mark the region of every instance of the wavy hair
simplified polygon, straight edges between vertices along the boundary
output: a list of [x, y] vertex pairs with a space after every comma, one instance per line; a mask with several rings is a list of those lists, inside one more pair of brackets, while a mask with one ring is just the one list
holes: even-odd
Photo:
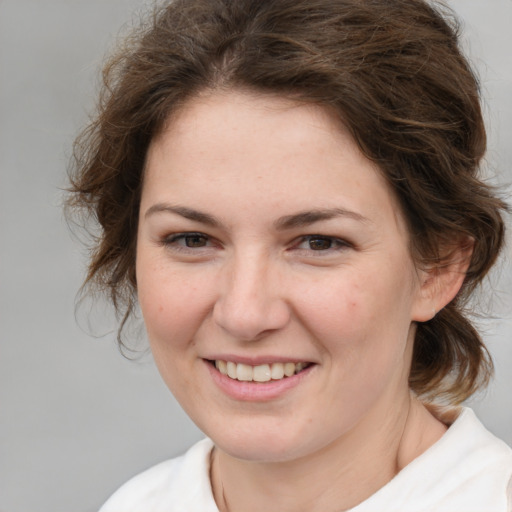
[[457, 297], [431, 320], [418, 325], [410, 374], [410, 388], [426, 400], [444, 396], [454, 403], [464, 400], [489, 378], [493, 367], [488, 352], [466, 313], [467, 300], [495, 262], [504, 241], [502, 213], [507, 207], [480, 175], [480, 163], [486, 148], [486, 135], [480, 106], [478, 81], [459, 47], [459, 29], [455, 17], [443, 4], [416, 0], [174, 0], [161, 6], [129, 37], [103, 69], [103, 87], [95, 118], [76, 140], [68, 205], [74, 211], [84, 211], [98, 222], [101, 231], [94, 243], [85, 284], [106, 292], [122, 318], [119, 336], [136, 303], [135, 259], [137, 226], [145, 157], [151, 141], [184, 103], [205, 89], [238, 88], [288, 95], [329, 108], [344, 123], [366, 157], [376, 163], [395, 192], [409, 226], [412, 253], [418, 264], [443, 264], [444, 249], [455, 241], [474, 240], [473, 256], [462, 287]]

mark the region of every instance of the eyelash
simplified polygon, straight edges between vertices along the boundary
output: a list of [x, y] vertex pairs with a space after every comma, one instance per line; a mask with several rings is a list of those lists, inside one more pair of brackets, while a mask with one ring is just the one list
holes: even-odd
[[[206, 244], [212, 240], [208, 235], [198, 232], [185, 232], [183, 233], [178, 233], [165, 237], [161, 242], [164, 247], [172, 248], [173, 250], [182, 251], [193, 251], [199, 249], [203, 249], [211, 246], [213, 244], [207, 245], [201, 245], [199, 246], [187, 245], [187, 240], [192, 239], [204, 239]], [[180, 242], [185, 242], [182, 244], [178, 243]]]
[[[349, 242], [335, 237], [315, 234], [316, 235], [308, 235], [300, 237], [297, 242], [291, 245], [290, 250], [301, 250], [314, 253], [319, 256], [323, 253], [331, 253], [334, 251], [342, 251], [353, 246]], [[200, 232], [185, 232], [183, 233], [178, 233], [165, 237], [161, 242], [163, 246], [170, 248], [176, 251], [186, 251], [188, 252], [206, 249], [215, 245], [209, 236]], [[204, 240], [204, 245], [195, 246], [193, 245], [188, 245], [189, 241], [194, 238]], [[328, 246], [323, 248], [313, 248], [311, 243], [319, 243], [328, 243]], [[306, 242], [309, 248], [301, 248], [300, 246]]]
[[[330, 252], [335, 251], [341, 251], [353, 246], [350, 243], [344, 240], [335, 237], [315, 234], [316, 235], [311, 235], [303, 236], [299, 239], [299, 243], [292, 247], [299, 249], [299, 246], [304, 243], [308, 243], [309, 247], [305, 250], [309, 252], [322, 253]], [[311, 244], [316, 242], [327, 242], [329, 246], [322, 248], [313, 248]]]

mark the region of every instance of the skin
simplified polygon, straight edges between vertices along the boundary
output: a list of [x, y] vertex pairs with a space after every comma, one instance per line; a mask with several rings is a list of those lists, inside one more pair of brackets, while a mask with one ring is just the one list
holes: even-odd
[[[363, 156], [345, 129], [322, 107], [301, 105], [285, 97], [236, 91], [205, 93], [192, 99], [152, 142], [147, 157], [139, 220], [136, 273], [139, 299], [155, 361], [166, 383], [193, 421], [215, 442], [211, 470], [212, 488], [220, 511], [340, 511], [355, 506], [388, 482], [396, 473], [440, 438], [446, 429], [409, 391], [408, 380], [416, 322], [428, 320], [456, 294], [464, 272], [420, 270], [410, 256], [407, 226], [393, 194], [379, 170]], [[313, 365], [289, 390], [266, 400], [236, 399], [226, 394], [212, 379], [212, 366], [206, 361], [221, 358], [238, 361], [306, 361]], [[304, 216], [298, 213], [319, 211], [323, 214]]]

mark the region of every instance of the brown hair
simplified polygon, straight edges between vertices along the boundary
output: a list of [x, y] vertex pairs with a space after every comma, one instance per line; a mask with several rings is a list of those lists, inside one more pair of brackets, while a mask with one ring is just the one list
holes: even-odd
[[455, 240], [474, 240], [474, 251], [462, 289], [454, 300], [430, 321], [418, 325], [410, 377], [410, 388], [427, 399], [443, 395], [455, 403], [468, 397], [489, 377], [493, 366], [482, 340], [464, 312], [466, 301], [496, 260], [503, 242], [504, 226], [500, 211], [507, 207], [479, 177], [479, 165], [487, 143], [481, 112], [477, 79], [458, 48], [458, 26], [447, 8], [420, 0], [175, 0], [155, 11], [151, 19], [118, 52], [104, 68], [104, 85], [96, 118], [77, 140], [69, 206], [91, 213], [102, 228], [93, 250], [86, 282], [108, 292], [117, 310], [124, 315], [118, 335], [136, 303], [135, 255], [138, 212], [146, 153], [151, 140], [185, 101], [206, 88], [241, 88], [282, 93], [324, 106], [337, 114], [367, 157], [377, 163], [397, 195], [410, 228], [413, 255], [420, 262], [442, 264], [442, 249]]

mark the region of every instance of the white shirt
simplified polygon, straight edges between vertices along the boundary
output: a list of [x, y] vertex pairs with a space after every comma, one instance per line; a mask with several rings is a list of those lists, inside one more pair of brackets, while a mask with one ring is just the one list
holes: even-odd
[[[392, 480], [370, 497], [349, 512], [512, 512], [512, 449], [485, 429], [471, 409], [463, 408], [460, 414], [441, 439], [399, 472]], [[133, 478], [118, 490], [101, 509], [100, 512], [219, 512], [214, 500], [209, 479], [210, 455], [213, 445], [212, 440], [204, 439], [188, 450], [185, 455], [159, 464]]]

